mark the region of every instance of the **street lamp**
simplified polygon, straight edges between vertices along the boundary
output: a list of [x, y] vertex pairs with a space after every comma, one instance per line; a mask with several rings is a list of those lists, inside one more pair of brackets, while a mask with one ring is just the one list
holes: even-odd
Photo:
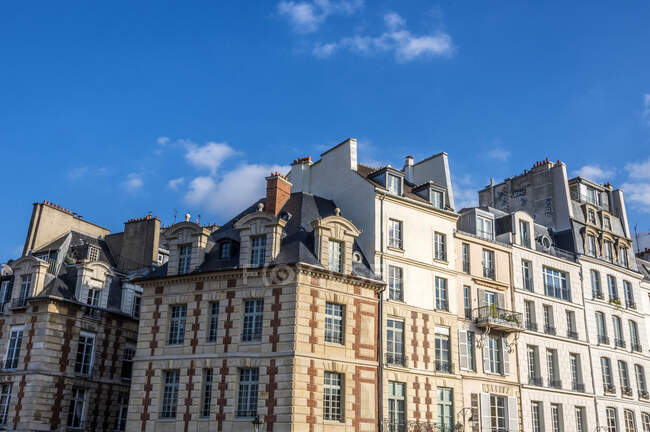
[[260, 419], [259, 415], [256, 415], [254, 419], [252, 421], [253, 428], [253, 432], [262, 432], [262, 426], [264, 425], [264, 421], [260, 420]]
[[[454, 430], [459, 431], [465, 430], [464, 429], [465, 425], [465, 419], [467, 411], [471, 412], [472, 407], [468, 407], [461, 409], [456, 415], [457, 421], [455, 427], [454, 425]], [[470, 420], [472, 420], [472, 418], [470, 415]]]

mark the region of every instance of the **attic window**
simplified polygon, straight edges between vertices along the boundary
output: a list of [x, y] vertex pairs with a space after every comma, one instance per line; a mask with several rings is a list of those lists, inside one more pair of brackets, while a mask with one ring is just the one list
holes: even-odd
[[433, 206], [440, 209], [444, 209], [444, 194], [443, 192], [432, 189], [431, 192], [431, 202]]
[[328, 263], [329, 270], [336, 272], [341, 272], [343, 267], [343, 246], [342, 242], [337, 241], [329, 240]]
[[399, 177], [394, 175], [388, 174], [387, 179], [387, 189], [388, 189], [390, 193], [401, 196], [402, 192], [402, 179]]
[[219, 254], [220, 259], [226, 259], [231, 257], [231, 242], [225, 242], [221, 244], [220, 249], [220, 256]]
[[97, 261], [99, 256], [99, 251], [98, 249], [94, 247], [90, 247], [88, 253], [88, 257], [89, 261], [94, 262], [92, 261]]

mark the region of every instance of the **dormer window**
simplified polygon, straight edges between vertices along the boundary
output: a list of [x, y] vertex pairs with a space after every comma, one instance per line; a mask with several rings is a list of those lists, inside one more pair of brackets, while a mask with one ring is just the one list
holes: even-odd
[[477, 217], [477, 229], [476, 233], [479, 237], [490, 240], [493, 240], [494, 236], [493, 225], [493, 221], [490, 219], [478, 216]]
[[266, 246], [266, 235], [260, 235], [256, 236], [251, 236], [251, 259], [250, 264], [254, 267], [259, 267], [263, 266], [265, 262]]
[[185, 274], [189, 273], [191, 260], [192, 246], [190, 245], [184, 245], [179, 247], [179, 265], [178, 274]]
[[397, 176], [389, 174], [387, 176], [387, 189], [388, 189], [390, 193], [401, 196], [402, 192], [402, 179], [398, 176]]
[[328, 251], [328, 266], [330, 271], [338, 272], [342, 272], [343, 264], [343, 242], [337, 241], [329, 240]]
[[24, 275], [21, 279], [21, 286], [19, 296], [19, 300], [23, 302], [24, 302], [25, 299], [31, 295], [31, 291], [32, 275]]
[[93, 306], [99, 306], [100, 294], [100, 290], [96, 288], [89, 288], [88, 290], [87, 303], [88, 305]]
[[610, 230], [611, 232], [611, 221], [609, 216], [604, 216], [603, 221], [604, 221], [603, 226], [604, 224], [604, 229]]
[[531, 247], [530, 226], [529, 222], [527, 221], [521, 220], [519, 221], [520, 239], [520, 245], [529, 248]]
[[612, 242], [608, 240], [604, 240], [604, 251], [603, 255], [605, 260], [612, 262], [613, 260], [613, 251]]
[[444, 203], [444, 194], [443, 192], [432, 189], [431, 192], [431, 202], [433, 206], [440, 209], [444, 209], [445, 204]]
[[220, 259], [227, 259], [231, 257], [231, 249], [232, 243], [230, 242], [225, 242], [221, 244], [220, 249], [220, 256], [219, 254]]
[[88, 253], [88, 257], [89, 261], [93, 262], [98, 260], [99, 255], [99, 251], [98, 248], [93, 247], [89, 247]]
[[628, 256], [628, 251], [627, 247], [621, 247], [619, 251], [620, 264], [625, 267], [629, 267]]
[[588, 213], [588, 218], [589, 222], [595, 225], [596, 224], [596, 220], [595, 213], [593, 210], [589, 210]]
[[596, 243], [595, 236], [591, 234], [590, 234], [588, 235], [587, 236], [587, 251], [588, 255], [592, 256], [596, 256]]

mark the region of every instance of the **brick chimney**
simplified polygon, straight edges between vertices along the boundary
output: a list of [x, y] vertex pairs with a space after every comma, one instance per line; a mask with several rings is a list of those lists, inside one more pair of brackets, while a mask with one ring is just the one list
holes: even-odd
[[289, 198], [291, 193], [291, 184], [286, 177], [274, 171], [269, 177], [266, 177], [267, 184], [266, 195], [266, 201], [265, 208], [266, 212], [275, 215], [279, 214], [278, 213]]

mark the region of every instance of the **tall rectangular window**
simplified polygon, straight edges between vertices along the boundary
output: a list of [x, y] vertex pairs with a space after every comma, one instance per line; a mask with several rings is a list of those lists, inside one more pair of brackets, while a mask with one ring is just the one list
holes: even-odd
[[490, 240], [494, 239], [493, 220], [478, 216], [476, 221], [477, 225], [477, 231], [476, 233], [479, 237]]
[[492, 251], [487, 249], [483, 249], [483, 276], [487, 278], [495, 279], [495, 270], [494, 251]]
[[613, 260], [613, 249], [612, 242], [606, 239], [603, 243], [603, 252], [604, 250], [603, 256], [606, 261], [612, 262]]
[[545, 329], [544, 327], [544, 332], [548, 334], [555, 335], [556, 333], [554, 322], [553, 310], [552, 305], [543, 305], [544, 321]]
[[502, 396], [490, 395], [490, 415], [491, 431], [495, 432], [507, 430], [506, 403], [506, 398]]
[[180, 275], [189, 273], [190, 269], [192, 249], [192, 245], [184, 245], [179, 247], [179, 268], [178, 272]]
[[446, 239], [446, 235], [435, 231], [434, 236], [434, 257], [436, 260], [445, 261], [447, 260], [447, 252]]
[[389, 381], [388, 409], [389, 419], [389, 432], [406, 432], [406, 423], [405, 384], [401, 382]]
[[532, 265], [531, 261], [526, 260], [522, 260], [521, 263], [523, 289], [530, 291], [534, 291], [532, 273]]
[[242, 341], [245, 342], [254, 342], [261, 341], [262, 332], [264, 301], [263, 299], [253, 299], [244, 301], [244, 313]]
[[266, 250], [266, 235], [260, 235], [256, 236], [251, 236], [250, 240], [251, 246], [251, 252], [250, 263], [252, 267], [259, 267], [263, 266], [265, 262]]
[[403, 268], [390, 265], [388, 266], [389, 280], [389, 299], [399, 301], [403, 301]]
[[578, 339], [578, 335], [576, 327], [576, 321], [575, 312], [571, 310], [566, 310], [567, 336], [572, 339]]
[[596, 257], [596, 243], [595, 236], [591, 234], [590, 234], [588, 235], [587, 236], [587, 251], [588, 255]]
[[607, 336], [607, 329], [603, 312], [596, 311], [595, 314], [598, 342], [600, 344], [610, 344]]
[[542, 420], [543, 418], [541, 402], [535, 401], [531, 401], [531, 414], [532, 428], [532, 432], [542, 432]]
[[602, 291], [600, 280], [600, 273], [594, 269], [590, 270], [591, 283], [592, 293], [592, 297], [595, 299], [602, 299], [603, 296]]
[[184, 341], [185, 330], [187, 311], [187, 305], [172, 305], [170, 312], [170, 318], [168, 334], [168, 345], [182, 345]]
[[618, 426], [617, 413], [616, 408], [612, 407], [607, 407], [606, 410], [606, 414], [607, 432], [618, 432]]
[[561, 388], [562, 386], [561, 382], [559, 378], [560, 375], [559, 370], [557, 350], [553, 349], [547, 349], [546, 354], [547, 362], [547, 366], [549, 381], [549, 386], [553, 388]]
[[221, 244], [220, 249], [220, 253], [219, 258], [222, 259], [227, 259], [231, 257], [232, 248], [232, 244], [230, 241], [226, 241]]
[[142, 295], [141, 293], [136, 292], [133, 297], [132, 314], [135, 318], [140, 318], [141, 309]]
[[30, 296], [31, 294], [31, 290], [32, 276], [30, 275], [25, 275], [21, 277], [21, 284], [19, 296], [19, 300], [23, 300], [22, 301], [21, 305], [24, 304], [24, 300]]
[[462, 262], [463, 272], [466, 273], [470, 273], [470, 245], [466, 243], [462, 243]]
[[88, 251], [88, 255], [89, 261], [93, 262], [98, 260], [99, 252], [99, 251], [97, 248], [93, 247], [89, 247]]
[[388, 186], [387, 188], [390, 193], [401, 196], [402, 180], [400, 177], [393, 175], [388, 174], [387, 177]]
[[217, 342], [218, 325], [219, 305], [219, 301], [210, 303], [209, 324], [207, 339], [207, 342]]
[[619, 250], [619, 260], [621, 265], [625, 267], [629, 267], [628, 254], [628, 248], [622, 246]]
[[551, 416], [552, 432], [563, 432], [563, 420], [562, 416], [561, 407], [559, 404], [551, 404]]
[[519, 222], [520, 240], [520, 245], [529, 248], [531, 247], [530, 234], [530, 226], [529, 222], [521, 220]]
[[237, 408], [237, 417], [255, 417], [257, 414], [258, 396], [259, 376], [259, 368], [241, 368], [239, 376], [239, 386]]
[[528, 374], [528, 378], [529, 384], [536, 385], [541, 385], [541, 378], [539, 375], [539, 363], [538, 346], [528, 345], [527, 348], [527, 358]]
[[575, 391], [584, 391], [584, 385], [582, 382], [581, 367], [581, 363], [579, 354], [575, 353], [570, 353], [569, 357], [570, 363], [570, 369], [572, 384], [572, 389]]
[[566, 273], [546, 267], [543, 268], [544, 278], [544, 283], [545, 295], [555, 297], [559, 299], [570, 301], [571, 300], [570, 291], [568, 286]]
[[85, 412], [85, 404], [86, 390], [78, 387], [73, 387], [72, 392], [72, 396], [69, 407], [68, 416], [67, 427], [75, 429], [82, 429], [83, 427]]
[[133, 366], [133, 360], [136, 351], [134, 346], [128, 346], [124, 348], [122, 363], [121, 378], [125, 380], [131, 380], [132, 376]]
[[575, 407], [576, 428], [576, 432], [587, 432], [586, 412], [585, 407]]
[[474, 371], [476, 370], [475, 367], [476, 361], [475, 356], [476, 358], [474, 345], [475, 335], [473, 331], [467, 331], [466, 341], [467, 345], [467, 369]]
[[95, 306], [95, 307], [99, 305], [100, 295], [100, 289], [94, 288], [88, 288], [87, 304], [91, 306]]
[[635, 372], [638, 390], [641, 397], [645, 399], [649, 399], [646, 397], [644, 397], [644, 393], [647, 397], [647, 392], [648, 392], [645, 373], [643, 366], [636, 364], [635, 367]]
[[404, 365], [405, 361], [404, 356], [404, 325], [403, 321], [388, 319], [387, 322], [387, 342], [386, 351], [387, 355], [386, 362], [389, 364]]
[[435, 335], [435, 345], [436, 371], [447, 372], [451, 372], [450, 351], [450, 339], [448, 334], [444, 334], [436, 332]]
[[609, 299], [612, 300], [617, 300], [619, 299], [617, 287], [616, 278], [615, 277], [611, 275], [607, 275], [608, 289]]
[[343, 408], [342, 378], [341, 374], [332, 372], [325, 372], [324, 377], [324, 396], [323, 405], [324, 411], [323, 416], [324, 420], [335, 421], [343, 421], [343, 415], [342, 406]]
[[93, 334], [81, 331], [78, 343], [75, 366], [75, 373], [83, 375], [91, 375], [91, 371], [94, 351], [95, 335]]
[[5, 280], [4, 282], [3, 280], [0, 286], [0, 305], [2, 305], [8, 301], [10, 296], [9, 289], [10, 282], [9, 280]]
[[445, 205], [444, 200], [444, 196], [443, 192], [437, 191], [435, 190], [431, 190], [431, 201], [433, 206], [439, 209], [444, 209]]
[[464, 317], [468, 319], [472, 319], [471, 302], [471, 287], [469, 286], [463, 286], [463, 295], [464, 313]]
[[636, 426], [635, 415], [633, 411], [628, 409], [624, 409], [624, 414], [625, 428], [626, 432], [636, 432]]
[[177, 410], [179, 388], [180, 372], [179, 370], [167, 370], [163, 372], [163, 389], [160, 418], [165, 419], [169, 419], [176, 418]]
[[118, 416], [116, 424], [116, 431], [122, 432], [126, 430], [126, 425], [128, 414], [128, 405], [129, 397], [128, 393], [121, 393], [118, 398]]
[[19, 359], [22, 342], [24, 327], [22, 326], [13, 326], [11, 330], [4, 363], [4, 369], [12, 370], [17, 368]]
[[7, 422], [8, 413], [11, 399], [12, 389], [12, 383], [4, 383], [0, 385], [0, 424], [4, 426]]
[[529, 300], [524, 300], [524, 312], [525, 326], [527, 330], [534, 331], [538, 330], [536, 319], [534, 302]]
[[212, 397], [213, 381], [213, 368], [205, 368], [203, 371], [203, 380], [201, 402], [201, 417], [208, 418], [210, 417]]
[[641, 415], [643, 427], [643, 432], [650, 432], [650, 413], [643, 412]]
[[445, 431], [449, 430], [449, 431], [453, 430], [454, 424], [453, 402], [452, 389], [444, 387], [438, 387], [438, 424], [439, 430]]
[[631, 389], [627, 364], [625, 361], [619, 360], [618, 363], [619, 374], [621, 387], [623, 394], [627, 394], [631, 395]]
[[435, 276], [435, 309], [440, 310], [448, 311], [448, 300], [447, 279]]
[[609, 358], [605, 357], [601, 357], [601, 364], [602, 380], [605, 388], [604, 391], [608, 393], [612, 393], [616, 390], [613, 385], [613, 380], [611, 362]]
[[622, 326], [622, 322], [619, 316], [613, 316], [612, 318], [614, 330], [615, 345], [618, 347], [625, 347], [625, 343], [623, 333]]
[[344, 307], [343, 305], [327, 302], [325, 312], [325, 341], [330, 343], [343, 344], [344, 342]]
[[492, 373], [502, 373], [502, 345], [501, 338], [490, 336], [488, 338], [488, 362], [489, 366], [488, 371]]
[[328, 266], [329, 270], [335, 272], [339, 272], [339, 273], [343, 271], [343, 243], [338, 241], [329, 240], [328, 243], [329, 248], [328, 251]]
[[628, 308], [632, 309], [636, 309], [636, 305], [633, 292], [632, 286], [630, 282], [625, 280], [623, 282], [623, 289], [624, 293], [625, 305]]
[[389, 240], [388, 245], [393, 248], [402, 249], [403, 247], [403, 239], [402, 226], [402, 222], [394, 219], [389, 219]]

